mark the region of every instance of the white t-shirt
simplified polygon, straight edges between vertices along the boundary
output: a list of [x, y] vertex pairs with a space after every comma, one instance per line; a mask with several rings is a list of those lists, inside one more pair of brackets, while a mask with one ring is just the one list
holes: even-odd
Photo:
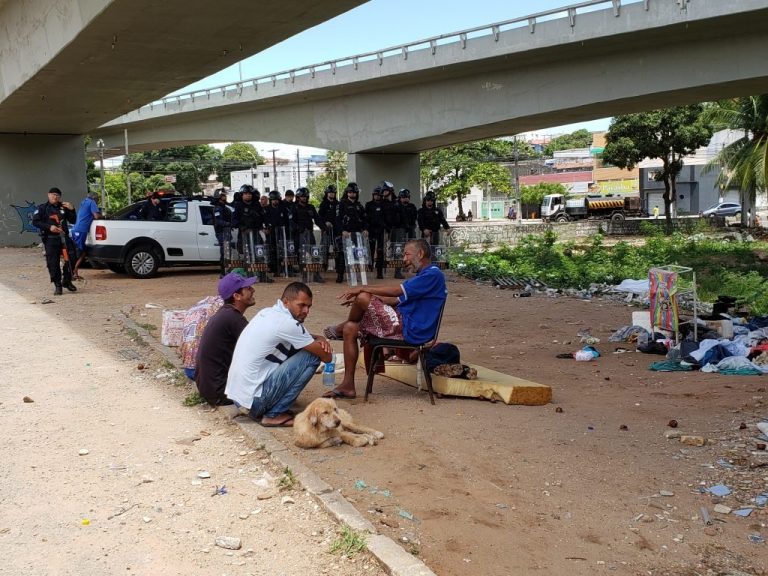
[[294, 318], [279, 299], [273, 307], [261, 309], [239, 336], [229, 370], [225, 392], [227, 396], [241, 406], [250, 408], [254, 398], [261, 396], [263, 383], [282, 363], [305, 347], [313, 343], [314, 339], [299, 321]]

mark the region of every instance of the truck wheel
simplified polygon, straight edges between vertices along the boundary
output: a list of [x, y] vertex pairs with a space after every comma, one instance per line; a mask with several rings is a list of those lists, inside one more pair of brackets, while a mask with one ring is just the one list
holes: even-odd
[[625, 218], [624, 214], [620, 213], [614, 213], [611, 217], [611, 222], [616, 223], [624, 222]]
[[122, 274], [126, 273], [126, 270], [124, 265], [123, 264], [115, 263], [107, 263], [106, 265], [108, 269], [115, 273]]
[[558, 215], [556, 219], [556, 222], [568, 222], [569, 220], [567, 215], [563, 214], [559, 215]]
[[156, 274], [159, 267], [159, 261], [157, 256], [151, 247], [145, 245], [133, 248], [126, 257], [125, 262], [125, 269], [129, 275], [135, 278], [142, 279], [150, 278]]

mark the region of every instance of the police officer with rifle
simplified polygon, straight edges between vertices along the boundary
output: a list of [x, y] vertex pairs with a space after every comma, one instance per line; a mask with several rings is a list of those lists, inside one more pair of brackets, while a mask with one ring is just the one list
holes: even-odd
[[[68, 202], [61, 202], [62, 191], [55, 186], [48, 191], [48, 201], [37, 206], [32, 219], [32, 224], [39, 229], [45, 249], [46, 262], [51, 281], [54, 285], [54, 295], [61, 295], [63, 286], [70, 292], [76, 292], [77, 289], [72, 282], [72, 259], [76, 257], [76, 250], [74, 244], [69, 236], [69, 225], [76, 222], [76, 212], [72, 204]], [[64, 262], [64, 267], [62, 272], [60, 261], [63, 256]]]

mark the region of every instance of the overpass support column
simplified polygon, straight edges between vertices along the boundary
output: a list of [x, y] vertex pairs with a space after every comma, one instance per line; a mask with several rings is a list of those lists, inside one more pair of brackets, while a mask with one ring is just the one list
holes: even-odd
[[62, 190], [64, 200], [78, 206], [86, 191], [86, 169], [83, 136], [0, 134], [0, 246], [27, 246], [40, 241], [37, 230], [31, 227], [31, 215], [34, 210], [33, 206], [47, 201], [47, 191], [54, 186]]
[[[401, 188], [408, 188], [412, 194], [412, 201], [420, 206], [420, 162], [418, 153], [392, 154], [355, 153], [348, 155], [348, 171], [350, 180], [357, 182], [361, 189], [361, 201], [371, 200], [372, 194], [372, 189], [383, 180], [387, 180], [393, 183], [395, 187], [395, 195]], [[339, 196], [343, 190], [339, 190]]]

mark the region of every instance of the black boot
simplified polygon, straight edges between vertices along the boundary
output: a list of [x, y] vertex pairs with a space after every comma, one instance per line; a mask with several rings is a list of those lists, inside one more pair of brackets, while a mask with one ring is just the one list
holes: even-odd
[[58, 284], [55, 284], [54, 293], [54, 295], [62, 295], [62, 285]]
[[69, 291], [71, 292], [75, 292], [78, 290], [77, 289], [71, 281], [62, 285]]
[[318, 272], [316, 272], [313, 276], [313, 281], [317, 283], [324, 283], [325, 281], [321, 274]]
[[344, 281], [344, 275], [342, 274], [337, 274], [336, 281], [336, 283], [343, 283]]
[[378, 270], [377, 273], [376, 278], [379, 279], [383, 279], [383, 272], [380, 270]]

